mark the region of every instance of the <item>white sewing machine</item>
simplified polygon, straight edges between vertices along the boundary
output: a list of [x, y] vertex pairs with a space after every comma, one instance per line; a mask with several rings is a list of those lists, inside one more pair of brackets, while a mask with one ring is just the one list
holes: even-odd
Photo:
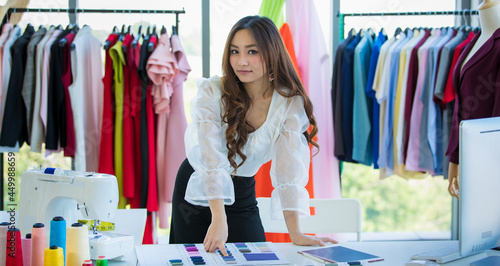
[[[44, 169], [33, 169], [24, 172], [21, 177], [21, 185], [19, 201], [19, 220], [18, 225], [23, 235], [30, 232], [34, 223], [43, 223], [46, 228], [47, 239], [49, 239], [50, 222], [54, 216], [62, 216], [66, 221], [67, 227], [77, 222], [79, 218], [94, 220], [94, 225], [100, 221], [109, 221], [116, 211], [119, 197], [116, 177], [112, 175], [64, 170], [60, 168], [48, 168]], [[113, 234], [113, 233], [89, 231], [90, 250], [92, 259], [97, 259], [98, 256], [103, 255], [110, 259], [122, 256], [133, 251], [134, 243], [132, 236]]]

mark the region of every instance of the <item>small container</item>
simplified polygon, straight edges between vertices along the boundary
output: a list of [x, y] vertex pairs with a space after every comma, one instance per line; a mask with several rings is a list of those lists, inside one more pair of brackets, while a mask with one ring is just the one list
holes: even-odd
[[99, 256], [97, 260], [97, 262], [96, 266], [108, 266], [108, 261], [105, 256]]
[[83, 264], [81, 265], [84, 266], [93, 266], [93, 264], [91, 260], [85, 260]]

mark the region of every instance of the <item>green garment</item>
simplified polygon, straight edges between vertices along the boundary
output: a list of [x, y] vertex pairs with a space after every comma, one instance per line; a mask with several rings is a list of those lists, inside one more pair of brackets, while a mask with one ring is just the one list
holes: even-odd
[[283, 8], [283, 4], [284, 4], [286, 0], [263, 0], [260, 8], [259, 13], [260, 16], [264, 16], [269, 18], [274, 22], [278, 29], [280, 29], [284, 22], [284, 18], [282, 10]]
[[125, 208], [127, 201], [123, 194], [123, 126], [124, 92], [124, 66], [126, 63], [122, 49], [122, 41], [117, 41], [115, 45], [110, 48], [110, 55], [113, 61], [114, 79], [114, 90], [116, 110], [115, 111], [114, 157], [114, 162], [115, 174], [117, 179], [119, 194], [119, 201], [118, 208]]

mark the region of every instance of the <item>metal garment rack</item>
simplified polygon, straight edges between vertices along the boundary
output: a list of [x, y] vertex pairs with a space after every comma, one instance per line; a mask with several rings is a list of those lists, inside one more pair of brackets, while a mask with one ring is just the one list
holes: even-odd
[[[9, 8], [2, 22], [2, 25], [6, 23], [10, 18], [12, 14], [17, 13], [63, 13], [74, 14], [78, 13], [82, 14], [87, 13], [94, 13], [117, 14], [143, 14], [147, 15], [160, 14], [175, 14], [175, 25], [178, 35], [179, 29], [179, 14], [185, 14], [184, 8], [181, 10], [148, 10], [126, 9], [91, 9], [69, 8], [65, 9], [59, 8]], [[5, 184], [4, 175], [4, 154], [0, 152], [0, 174], [1, 178], [0, 183], [0, 210], [4, 210], [4, 182]]]
[[339, 18], [339, 27], [340, 31], [339, 33], [341, 41], [344, 35], [345, 27], [345, 17], [357, 17], [380, 16], [431, 16], [438, 15], [436, 16], [451, 15], [456, 15], [454, 16], [460, 15], [464, 16], [469, 15], [469, 16], [478, 14], [478, 10], [463, 9], [465, 10], [447, 11], [425, 11], [403, 12], [391, 12], [369, 13], [337, 13], [337, 17]]
[[[466, 16], [477, 15], [480, 13], [476, 10], [462, 9], [464, 10], [448, 11], [438, 11], [404, 12], [368, 13], [337, 13], [337, 17], [339, 18], [339, 39], [344, 40], [345, 22], [345, 17], [357, 17], [380, 16], [435, 16], [452, 15], [459, 16], [457, 15]], [[458, 205], [458, 201], [456, 198], [452, 198], [452, 210], [451, 233], [451, 239], [457, 240], [459, 236], [458, 227], [458, 211], [459, 213]]]
[[87, 13], [94, 13], [117, 14], [144, 14], [148, 15], [157, 14], [175, 14], [176, 28], [179, 29], [179, 14], [184, 14], [185, 12], [184, 8], [181, 10], [148, 10], [126, 9], [91, 9], [69, 8], [65, 9], [57, 8], [10, 8], [7, 13], [4, 19], [9, 19], [13, 13], [63, 13], [74, 14], [78, 13], [82, 14]]

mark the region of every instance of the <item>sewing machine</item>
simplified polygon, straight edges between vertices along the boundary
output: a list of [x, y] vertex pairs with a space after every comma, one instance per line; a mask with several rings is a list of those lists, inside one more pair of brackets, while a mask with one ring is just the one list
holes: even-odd
[[[30, 232], [34, 223], [40, 222], [45, 225], [48, 239], [50, 228], [50, 222], [54, 216], [61, 216], [66, 220], [67, 228], [82, 218], [94, 220], [94, 225], [99, 224], [99, 221], [110, 221], [116, 211], [118, 202], [118, 187], [116, 177], [112, 175], [64, 170], [60, 168], [40, 168], [26, 171], [21, 175], [21, 185], [19, 201], [19, 220], [18, 225], [23, 235]], [[110, 259], [132, 252], [134, 247], [133, 237], [94, 230], [89, 232], [89, 239], [91, 258], [96, 260], [98, 256], [103, 255]]]

